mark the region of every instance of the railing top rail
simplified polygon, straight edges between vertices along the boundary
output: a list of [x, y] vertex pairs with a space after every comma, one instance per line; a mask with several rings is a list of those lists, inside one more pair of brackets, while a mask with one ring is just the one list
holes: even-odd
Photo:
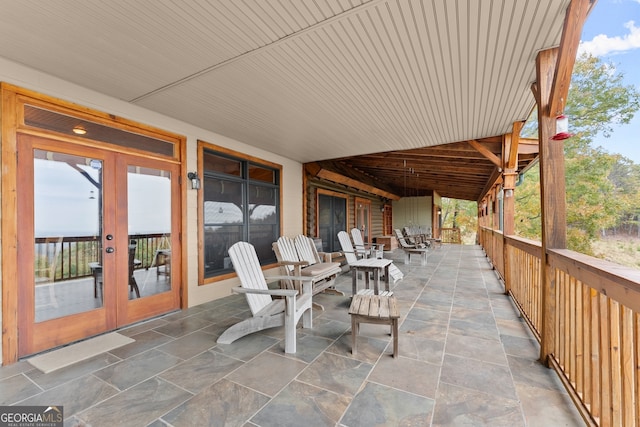
[[590, 287], [613, 299], [636, 312], [640, 312], [640, 270], [635, 269], [586, 255], [566, 249], [548, 249], [549, 262], [552, 267], [561, 269]]
[[542, 246], [541, 242], [514, 236], [505, 236], [506, 244], [538, 258], [542, 258]]

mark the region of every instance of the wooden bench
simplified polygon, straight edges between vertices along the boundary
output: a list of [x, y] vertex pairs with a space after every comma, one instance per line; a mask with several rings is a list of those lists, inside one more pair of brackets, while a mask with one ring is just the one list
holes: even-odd
[[393, 356], [397, 358], [398, 352], [398, 329], [399, 313], [396, 300], [394, 296], [371, 295], [354, 295], [349, 310], [352, 326], [352, 354], [356, 355], [357, 347], [357, 338], [360, 323], [383, 324], [389, 324], [391, 328], [391, 333], [393, 340]]

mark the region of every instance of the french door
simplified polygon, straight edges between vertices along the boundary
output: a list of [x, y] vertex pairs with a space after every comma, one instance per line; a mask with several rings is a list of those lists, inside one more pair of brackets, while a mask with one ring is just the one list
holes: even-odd
[[18, 134], [18, 177], [17, 192], [18, 214], [18, 300], [19, 356], [24, 356], [82, 339], [179, 308], [180, 277], [170, 272], [180, 272], [180, 257], [170, 255], [180, 253], [179, 226], [179, 167], [177, 163], [34, 136]]

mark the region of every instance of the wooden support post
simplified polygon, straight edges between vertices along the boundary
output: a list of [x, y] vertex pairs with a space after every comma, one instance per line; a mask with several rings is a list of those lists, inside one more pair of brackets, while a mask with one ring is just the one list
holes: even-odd
[[505, 294], [509, 294], [511, 287], [511, 281], [512, 281], [508, 246], [506, 241], [506, 237], [515, 233], [515, 222], [514, 218], [515, 214], [515, 186], [517, 174], [515, 170], [509, 169], [503, 173], [503, 248], [504, 270]]
[[515, 206], [514, 208], [515, 188], [516, 178], [518, 174], [513, 170], [506, 170], [503, 174], [503, 232], [505, 236], [514, 234], [515, 230]]
[[555, 299], [556, 291], [555, 272], [549, 268], [546, 255], [548, 249], [566, 249], [566, 212], [564, 150], [563, 144], [550, 139], [555, 133], [555, 117], [563, 112], [566, 101], [583, 25], [589, 12], [595, 1], [591, 0], [572, 0], [567, 9], [559, 48], [555, 48], [539, 52], [536, 61], [537, 82], [532, 87], [538, 107], [540, 162], [541, 205], [542, 217], [542, 248], [541, 277], [543, 281], [542, 288], [542, 320], [540, 360], [549, 366], [548, 358], [555, 350], [555, 318], [556, 314]]
[[539, 52], [536, 61], [537, 82], [533, 89], [538, 106], [540, 161], [541, 211], [542, 217], [542, 248], [541, 261], [542, 299], [541, 303], [542, 315], [541, 345], [540, 358], [541, 362], [548, 364], [548, 356], [555, 351], [555, 322], [556, 310], [555, 303], [556, 287], [555, 274], [548, 264], [546, 255], [549, 248], [566, 248], [566, 212], [564, 160], [563, 143], [550, 139], [555, 133], [555, 116], [551, 116], [549, 106], [552, 86], [558, 55], [558, 49], [554, 48]]

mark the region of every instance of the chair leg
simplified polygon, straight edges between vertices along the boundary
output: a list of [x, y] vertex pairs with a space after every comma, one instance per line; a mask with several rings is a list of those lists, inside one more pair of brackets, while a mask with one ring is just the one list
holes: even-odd
[[140, 292], [137, 283], [135, 279], [132, 274], [129, 279], [130, 291], [133, 290], [138, 298], [140, 298]]
[[393, 356], [394, 358], [398, 356], [398, 319], [393, 319], [392, 321], [392, 325], [393, 333], [392, 331], [393, 337]]
[[[312, 308], [309, 309], [305, 310], [305, 311], [302, 316], [303, 324], [303, 328], [310, 329], [313, 327], [313, 312]], [[316, 304], [317, 303], [312, 303], [312, 307]], [[324, 307], [320, 306], [321, 309], [324, 310]]]
[[286, 297], [284, 320], [285, 338], [285, 353], [296, 353], [296, 323], [295, 319], [296, 305], [296, 301], [295, 297]]
[[352, 355], [355, 355], [357, 351], [357, 343], [358, 327], [358, 323], [356, 320], [355, 315], [352, 315], [351, 318], [352, 328], [351, 326], [352, 342]]

